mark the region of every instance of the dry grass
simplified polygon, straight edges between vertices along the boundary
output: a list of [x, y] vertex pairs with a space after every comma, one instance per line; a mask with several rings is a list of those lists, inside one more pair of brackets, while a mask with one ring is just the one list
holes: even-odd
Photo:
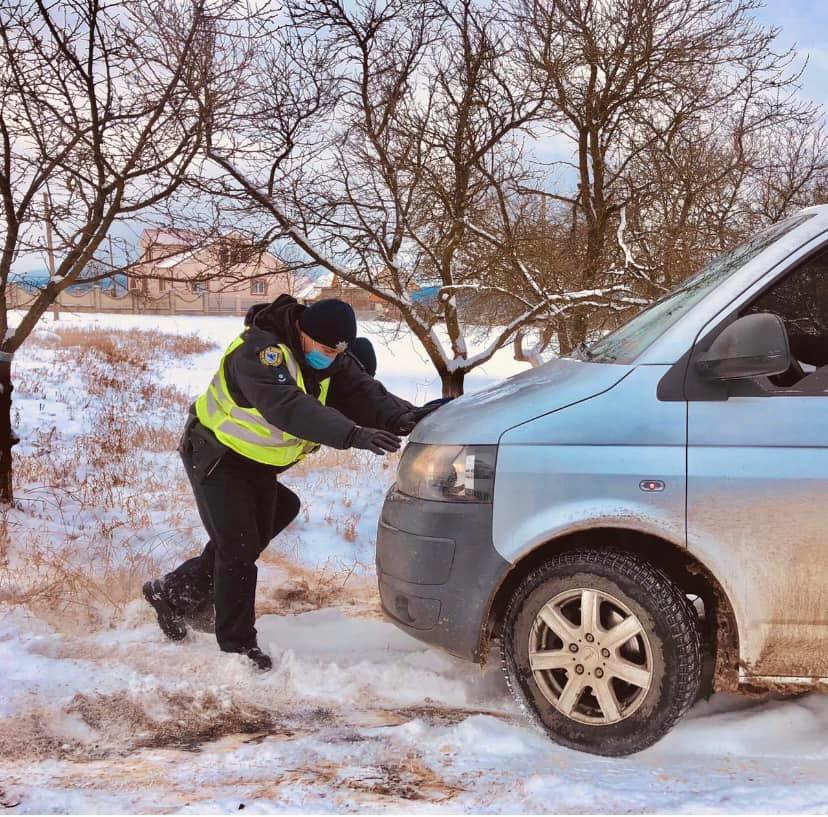
[[322, 472], [335, 475], [341, 484], [351, 485], [356, 477], [363, 481], [366, 477], [366, 469], [369, 473], [367, 478], [371, 478], [371, 472], [392, 472], [396, 469], [398, 455], [379, 457], [350, 449], [345, 450], [323, 447], [315, 453], [309, 456], [291, 469], [291, 476], [306, 476]]
[[[212, 347], [198, 337], [149, 332], [62, 328], [56, 332], [36, 332], [33, 346], [53, 351], [52, 361], [40, 369], [27, 369], [16, 379], [19, 392], [30, 398], [45, 397], [45, 378], [59, 379], [63, 370], [81, 378], [85, 404], [68, 409], [86, 414], [93, 432], [64, 439], [58, 427], [39, 431], [30, 452], [14, 456], [16, 495], [20, 509], [0, 515], [0, 543], [10, 555], [0, 563], [0, 600], [25, 604], [45, 618], [60, 625], [105, 626], [138, 592], [142, 580], [158, 571], [168, 545], [191, 537], [191, 525], [183, 525], [184, 516], [189, 518], [190, 489], [173, 453], [190, 397], [177, 389], [159, 384], [156, 364], [168, 358], [203, 353]], [[144, 538], [159, 510], [164, 516], [164, 535]]]
[[[81, 328], [36, 333], [34, 341], [44, 365], [23, 368], [15, 378], [20, 395], [44, 401], [65, 370], [82, 383], [74, 391], [83, 405], [66, 407], [71, 417], [87, 416], [93, 432], [64, 438], [60, 428], [43, 427], [26, 453], [15, 456], [16, 493], [21, 510], [0, 510], [0, 601], [23, 604], [62, 630], [110, 626], [139, 594], [144, 579], [168, 570], [183, 551], [197, 552], [203, 536], [191, 492], [175, 450], [189, 399], [182, 391], [159, 384], [157, 362], [202, 353], [212, 348], [197, 336]], [[303, 517], [266, 550], [262, 561], [278, 569], [278, 587], [259, 582], [259, 613], [301, 612], [331, 606], [346, 606], [351, 614], [378, 616], [379, 606], [375, 583], [363, 577], [365, 565], [331, 563], [315, 571], [296, 565], [302, 549], [303, 526], [318, 495], [338, 495], [341, 499], [313, 509], [342, 539], [355, 542], [360, 516], [351, 506], [366, 480], [387, 480], [397, 458], [379, 458], [359, 452], [323, 449], [291, 470], [291, 480], [302, 480]]]
[[204, 353], [213, 349], [215, 345], [194, 334], [182, 335], [137, 329], [123, 330], [78, 327], [34, 332], [28, 342], [29, 345], [44, 348], [54, 348], [72, 349], [74, 353], [82, 356], [90, 354], [99, 356], [111, 363], [122, 362], [131, 365], [141, 365], [135, 362], [138, 351], [144, 361], [163, 356], [184, 357]]
[[272, 546], [263, 553], [261, 561], [266, 565], [276, 567], [284, 577], [277, 586], [260, 588], [257, 597], [257, 611], [261, 614], [297, 614], [328, 607], [347, 608], [350, 616], [381, 617], [380, 602], [375, 580], [366, 578], [362, 569], [366, 566], [355, 563], [348, 565], [332, 562], [319, 568], [312, 569], [302, 566]]

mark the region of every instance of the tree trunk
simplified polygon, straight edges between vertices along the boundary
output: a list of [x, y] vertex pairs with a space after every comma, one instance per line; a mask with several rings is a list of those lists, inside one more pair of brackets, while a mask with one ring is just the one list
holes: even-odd
[[451, 372], [447, 371], [440, 371], [440, 375], [442, 384], [442, 397], [457, 397], [463, 394], [465, 372], [461, 370]]
[[583, 311], [578, 309], [571, 322], [569, 333], [569, 349], [565, 352], [562, 351], [561, 354], [567, 354], [578, 345], [586, 341], [588, 330], [588, 315]]
[[11, 395], [12, 391], [11, 374], [11, 365], [12, 355], [5, 352], [0, 352], [0, 503], [9, 504], [13, 502], [12, 465], [11, 453], [12, 443], [11, 414]]
[[556, 334], [558, 339], [558, 357], [568, 356], [574, 347], [574, 345], [571, 340], [571, 334], [570, 327], [566, 318], [562, 317], [555, 321]]

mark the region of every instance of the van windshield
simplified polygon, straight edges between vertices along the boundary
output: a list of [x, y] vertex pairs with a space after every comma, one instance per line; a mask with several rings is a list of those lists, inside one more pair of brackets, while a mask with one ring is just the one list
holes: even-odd
[[677, 288], [663, 296], [619, 328], [592, 344], [579, 349], [576, 356], [583, 360], [627, 364], [631, 363], [666, 330], [717, 286], [772, 243], [813, 216], [808, 214], [791, 217], [769, 227], [735, 248], [714, 259], [700, 271], [687, 279]]

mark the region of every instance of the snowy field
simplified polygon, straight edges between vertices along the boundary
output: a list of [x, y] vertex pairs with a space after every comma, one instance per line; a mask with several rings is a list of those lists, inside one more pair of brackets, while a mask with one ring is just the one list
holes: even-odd
[[[23, 441], [15, 450], [19, 507], [3, 514], [0, 524], [0, 805], [6, 813], [77, 812], [316, 812], [828, 812], [828, 696], [809, 695], [786, 701], [719, 696], [697, 704], [686, 719], [657, 746], [629, 759], [595, 758], [556, 746], [522, 719], [495, 665], [482, 670], [412, 640], [381, 619], [372, 572], [376, 519], [396, 464], [363, 453], [321, 452], [283, 478], [304, 500], [303, 514], [265, 554], [260, 572], [258, 636], [276, 662], [271, 674], [255, 674], [240, 657], [219, 653], [211, 636], [195, 633], [180, 645], [166, 642], [138, 593], [142, 581], [199, 549], [203, 536], [174, 447], [188, 402], [208, 381], [224, 347], [240, 329], [239, 318], [67, 315], [54, 324], [49, 317], [14, 362], [16, 423]], [[377, 344], [380, 378], [394, 391], [418, 403], [439, 395], [439, 384], [409, 336], [389, 337], [371, 324], [360, 328]], [[506, 349], [466, 384], [470, 392], [521, 369]]]

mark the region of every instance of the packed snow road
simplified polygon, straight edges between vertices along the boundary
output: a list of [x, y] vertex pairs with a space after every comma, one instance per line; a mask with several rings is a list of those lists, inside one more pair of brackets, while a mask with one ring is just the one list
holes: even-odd
[[348, 617], [335, 610], [259, 619], [260, 640], [270, 648], [277, 664], [269, 675], [259, 675], [238, 657], [219, 654], [208, 635], [196, 634], [180, 645], [166, 642], [136, 603], [123, 628], [85, 637], [64, 637], [16, 608], [0, 612], [0, 662], [4, 677], [0, 730], [0, 800], [11, 813], [234, 811], [369, 811], [626, 812], [669, 811], [825, 812], [828, 807], [828, 697], [813, 695], [782, 702], [718, 697], [696, 705], [689, 718], [656, 747], [624, 760], [597, 758], [558, 747], [524, 721], [510, 699], [496, 666], [483, 671], [419, 644], [380, 620]]

